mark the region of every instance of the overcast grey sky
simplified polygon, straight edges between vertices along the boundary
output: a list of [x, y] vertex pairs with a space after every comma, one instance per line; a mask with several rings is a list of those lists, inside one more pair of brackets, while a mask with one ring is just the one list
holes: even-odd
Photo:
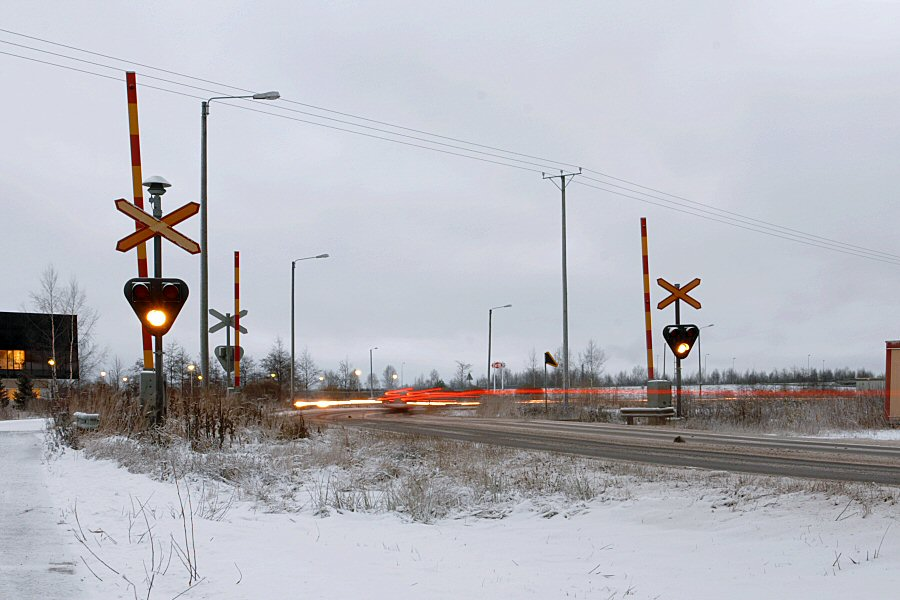
[[[900, 61], [900, 6], [894, 2], [244, 2], [6, 2], [1, 28], [245, 89], [279, 90], [286, 99], [576, 165], [767, 222], [887, 253], [895, 253]], [[260, 359], [279, 335], [290, 345], [290, 259], [328, 251], [332, 259], [297, 263], [297, 340], [327, 369], [345, 357], [367, 367], [369, 348], [376, 345], [375, 368], [406, 362], [406, 379], [435, 368], [449, 378], [456, 359], [473, 363], [476, 376], [485, 371], [488, 307], [509, 303], [514, 307], [494, 314], [494, 358], [524, 369], [528, 354], [561, 346], [560, 193], [537, 172], [501, 166], [216, 104], [209, 117], [210, 305], [226, 313], [232, 306], [232, 251], [241, 250], [245, 350]], [[699, 276], [701, 311], [684, 308], [682, 321], [716, 325], [702, 336], [710, 368], [762, 369], [823, 364], [884, 370], [884, 340], [898, 338], [899, 262], [880, 262], [757, 233], [587, 187], [599, 183], [583, 178], [568, 188], [570, 341], [573, 358], [592, 337], [606, 350], [613, 371], [645, 362], [639, 217], [648, 217], [651, 277], [682, 283]], [[140, 354], [139, 326], [120, 289], [136, 272], [136, 255], [115, 252], [115, 242], [133, 228], [112, 202], [131, 193], [124, 69], [138, 70], [138, 81], [204, 97], [220, 95], [150, 80], [148, 74], [229, 94], [237, 91], [0, 32], [0, 39], [115, 66], [119, 72], [0, 43], [0, 50], [113, 76], [110, 80], [0, 54], [2, 80], [0, 164], [4, 253], [0, 310], [19, 310], [48, 264], [79, 281], [100, 314], [98, 340], [130, 365]], [[144, 175], [162, 175], [174, 184], [163, 200], [166, 211], [199, 198], [200, 100], [143, 87], [138, 90]], [[199, 259], [168, 244], [164, 272], [189, 282], [192, 296], [169, 336], [195, 354], [199, 349]], [[280, 101], [249, 105], [266, 112], [347, 127], [282, 109], [286, 108], [344, 118]], [[661, 328], [673, 320], [671, 309], [653, 312], [656, 353], [662, 348]], [[198, 240], [198, 216], [177, 228]], [[653, 305], [665, 296], [654, 283]], [[225, 342], [222, 334], [211, 336], [211, 347]]]

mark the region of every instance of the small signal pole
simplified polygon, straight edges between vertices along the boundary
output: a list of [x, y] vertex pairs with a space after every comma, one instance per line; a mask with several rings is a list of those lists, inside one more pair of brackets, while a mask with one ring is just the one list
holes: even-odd
[[[564, 410], [568, 409], [569, 367], [568, 328], [568, 292], [567, 288], [566, 217], [566, 190], [567, 186], [575, 176], [583, 173], [580, 167], [578, 173], [566, 173], [560, 169], [560, 175], [547, 175], [542, 172], [542, 179], [549, 179], [561, 192], [562, 252], [562, 278], [563, 300], [562, 314], [563, 320], [563, 349], [562, 362], [563, 406]], [[553, 181], [559, 178], [559, 183]]]

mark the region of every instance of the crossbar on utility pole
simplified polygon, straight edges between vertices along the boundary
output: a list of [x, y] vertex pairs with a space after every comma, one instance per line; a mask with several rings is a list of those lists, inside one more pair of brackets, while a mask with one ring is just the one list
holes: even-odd
[[[563, 375], [562, 379], [563, 389], [563, 409], [568, 410], [569, 366], [568, 329], [568, 301], [567, 278], [566, 209], [566, 189], [568, 184], [574, 177], [583, 173], [580, 167], [578, 173], [566, 173], [561, 170], [559, 175], [547, 175], [542, 172], [542, 179], [548, 179], [561, 190], [562, 254], [562, 278], [563, 300], [562, 314], [563, 320], [563, 354], [562, 359]], [[560, 179], [558, 183], [553, 179]]]

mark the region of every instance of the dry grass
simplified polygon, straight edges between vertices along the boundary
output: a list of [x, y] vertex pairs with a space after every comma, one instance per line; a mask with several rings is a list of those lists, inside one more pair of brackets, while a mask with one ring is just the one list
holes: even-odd
[[878, 486], [701, 471], [599, 460], [400, 434], [334, 427], [303, 440], [279, 441], [247, 434], [241, 442], [205, 452], [197, 452], [184, 440], [176, 437], [163, 444], [121, 437], [93, 438], [84, 442], [88, 457], [113, 459], [134, 472], [146, 473], [161, 480], [171, 480], [173, 468], [187, 479], [216, 491], [208, 502], [222, 503], [221, 485], [235, 490], [230, 496], [255, 501], [272, 511], [308, 510], [323, 516], [333, 511], [395, 512], [419, 522], [461, 517], [502, 518], [523, 504], [543, 517], [584, 511], [589, 503], [620, 501], [643, 495], [666, 494], [670, 488], [695, 488], [697, 497], [717, 508], [748, 510], [787, 494], [810, 493], [836, 498], [835, 502], [852, 503], [856, 511], [865, 515], [877, 504], [898, 502], [899, 490]]
[[686, 426], [701, 429], [727, 429], [808, 434], [815, 434], [825, 431], [871, 429], [884, 428], [890, 426], [884, 417], [884, 394], [860, 393], [844, 397], [827, 396], [798, 399], [789, 397], [781, 398], [770, 394], [755, 396], [751, 387], [739, 399], [725, 399], [701, 400], [690, 394], [685, 395]]
[[[227, 395], [217, 392], [183, 395], [177, 390], [168, 392], [167, 419], [161, 428], [149, 428], [147, 416], [136, 399], [107, 387], [95, 387], [61, 400], [50, 409], [59, 430], [71, 430], [71, 414], [76, 411], [101, 414], [100, 426], [96, 434], [146, 438], [169, 444], [174, 439], [187, 440], [195, 450], [202, 451], [240, 441], [251, 431], [256, 435], [278, 439], [294, 439], [306, 437], [308, 432], [304, 419], [300, 414], [281, 415], [272, 401], [249, 399], [241, 395]], [[77, 439], [72, 445], [77, 446]]]
[[[685, 420], [683, 427], [708, 430], [730, 430], [814, 434], [826, 431], [886, 428], [889, 424], [884, 417], [884, 400], [882, 392], [859, 392], [842, 395], [806, 395], [800, 398], [790, 393], [779, 394], [768, 388], [754, 388], [749, 386], [736, 392], [733, 398], [712, 397], [708, 394], [699, 398], [693, 389], [684, 390], [683, 396]], [[546, 406], [542, 396], [491, 396], [482, 398], [482, 404], [475, 412], [479, 417], [526, 418], [596, 422], [624, 422], [617, 412], [620, 407], [640, 405], [644, 397], [638, 388], [623, 390], [598, 388], [595, 392], [570, 394], [568, 409], [564, 408], [560, 395], [550, 395]]]

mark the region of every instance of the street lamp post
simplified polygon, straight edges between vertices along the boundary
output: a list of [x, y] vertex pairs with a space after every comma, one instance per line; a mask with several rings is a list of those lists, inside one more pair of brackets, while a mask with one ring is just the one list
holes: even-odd
[[732, 383], [736, 382], [735, 362], [736, 358], [737, 357], [733, 357], [732, 360]]
[[194, 372], [197, 367], [193, 364], [187, 365], [187, 369], [189, 373], [190, 385], [190, 390], [191, 398], [193, 398], [194, 376]]
[[370, 399], [374, 399], [374, 393], [373, 388], [374, 384], [373, 363], [373, 351], [379, 348], [377, 347], [373, 347], [369, 349], [370, 359], [370, 374], [369, 381], [370, 395]]
[[357, 368], [353, 372], [356, 377], [357, 381], [357, 391], [360, 392], [360, 379], [362, 372], [361, 370]]
[[404, 387], [404, 374], [405, 362], [401, 362], [400, 382], [400, 387]]
[[208, 261], [207, 208], [208, 172], [207, 149], [207, 119], [211, 102], [215, 100], [240, 99], [267, 100], [276, 100], [281, 96], [277, 90], [249, 95], [212, 97], [201, 103], [201, 158], [200, 207], [201, 229], [200, 239], [201, 255], [200, 341], [201, 361], [200, 369], [204, 378], [203, 383], [205, 388], [208, 384], [209, 365], [208, 312]]
[[490, 388], [493, 380], [492, 376], [491, 367], [492, 336], [492, 312], [499, 309], [512, 307], [511, 303], [506, 305], [498, 306], [489, 309], [489, 325], [488, 348], [487, 378], [487, 387]]
[[294, 402], [294, 381], [295, 359], [295, 270], [296, 262], [313, 259], [320, 259], [329, 258], [329, 254], [325, 253], [317, 255], [305, 257], [292, 260], [291, 287], [291, 362], [290, 385], [290, 401]]

